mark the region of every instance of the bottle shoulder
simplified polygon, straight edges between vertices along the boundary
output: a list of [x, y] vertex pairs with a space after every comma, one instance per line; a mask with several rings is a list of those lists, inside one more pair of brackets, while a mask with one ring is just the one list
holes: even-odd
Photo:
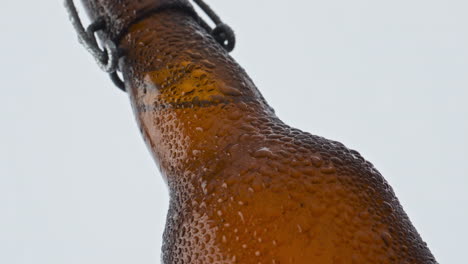
[[[343, 144], [294, 129], [275, 119], [264, 121], [264, 125], [252, 125], [255, 129], [242, 134], [239, 139], [220, 151], [216, 159], [206, 164], [200, 174], [189, 177], [195, 180], [189, 184], [196, 193], [186, 194], [186, 206], [174, 205], [175, 210], [179, 212], [188, 229], [202, 230], [211, 236], [205, 245], [225, 253], [229, 247], [237, 259], [247, 264], [250, 259], [286, 261], [289, 256], [300, 256], [297, 263], [308, 263], [312, 260], [319, 262], [326, 258], [356, 259], [360, 263], [391, 263], [395, 259], [403, 260], [410, 256], [430, 257], [421, 239], [403, 211], [393, 192], [377, 171], [355, 151], [347, 149]], [[364, 247], [369, 250], [365, 251], [356, 250]], [[192, 239], [188, 232], [186, 240]]]

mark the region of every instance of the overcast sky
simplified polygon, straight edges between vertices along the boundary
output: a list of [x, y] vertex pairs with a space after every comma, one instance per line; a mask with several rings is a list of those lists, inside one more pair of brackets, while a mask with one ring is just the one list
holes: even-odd
[[[417, 229], [441, 263], [460, 263], [466, 259], [468, 228], [468, 2], [464, 0], [334, 0], [328, 1], [282, 0], [206, 0], [237, 33], [238, 45], [232, 54], [251, 76], [279, 116], [289, 124], [311, 133], [339, 141], [360, 152], [377, 167], [390, 183]], [[0, 114], [0, 264], [126, 264], [131, 263], [158, 264], [168, 202], [168, 192], [137, 130], [126, 94], [119, 91], [78, 43], [61, 1], [29, 1], [3, 0], [0, 9], [0, 75], [1, 79]]]

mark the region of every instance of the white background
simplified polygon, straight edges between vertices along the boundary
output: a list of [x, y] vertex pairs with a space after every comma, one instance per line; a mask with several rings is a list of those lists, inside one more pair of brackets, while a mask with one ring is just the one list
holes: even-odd
[[[468, 2], [464, 0], [334, 0], [328, 1], [282, 0], [209, 0], [214, 9], [237, 31], [238, 45], [233, 55], [252, 77], [279, 116], [289, 124], [315, 134], [338, 140], [359, 151], [378, 168], [391, 184], [413, 222], [440, 263], [461, 263], [466, 260], [468, 229], [468, 119]], [[168, 201], [167, 190], [138, 132], [126, 95], [115, 88], [77, 41], [61, 1], [30, 1], [2, 0], [0, 11], [0, 264], [126, 264], [158, 264]]]

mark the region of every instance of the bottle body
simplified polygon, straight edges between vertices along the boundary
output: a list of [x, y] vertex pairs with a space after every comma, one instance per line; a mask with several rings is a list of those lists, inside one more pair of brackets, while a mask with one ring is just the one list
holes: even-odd
[[171, 264], [178, 263], [311, 263], [320, 264], [359, 263], [437, 263], [404, 212], [391, 188], [375, 168], [355, 151], [347, 149], [343, 144], [313, 135], [290, 127], [278, 119], [246, 73], [199, 23], [197, 16], [187, 0], [82, 0], [92, 20], [100, 19], [106, 26], [98, 33], [103, 40], [116, 42], [122, 55], [119, 64], [141, 133], [161, 171], [170, 191], [170, 209], [168, 213], [163, 248], [163, 263]]
[[340, 143], [309, 134], [288, 126], [278, 119], [244, 71], [215, 41], [194, 19], [181, 12], [169, 10], [134, 24], [121, 42], [121, 48], [127, 52], [122, 65], [135, 114], [144, 138], [159, 165], [170, 189], [171, 201], [164, 238], [163, 263], [435, 263], [434, 259], [401, 207], [391, 188], [375, 168], [355, 151], [348, 149]]

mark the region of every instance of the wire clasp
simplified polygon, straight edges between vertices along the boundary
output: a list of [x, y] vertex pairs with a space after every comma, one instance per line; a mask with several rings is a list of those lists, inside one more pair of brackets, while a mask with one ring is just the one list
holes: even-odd
[[104, 18], [99, 18], [91, 24], [85, 29], [80, 19], [76, 8], [72, 0], [65, 0], [65, 6], [69, 15], [71, 23], [77, 32], [79, 41], [96, 60], [100, 68], [104, 71], [110, 74], [111, 79], [117, 87], [123, 91], [125, 91], [125, 86], [122, 80], [121, 81], [116, 72], [118, 67], [118, 63], [119, 57], [118, 50], [114, 42], [110, 40], [105, 41], [103, 45], [103, 49], [98, 45], [95, 34], [97, 31], [104, 30], [106, 26]]

